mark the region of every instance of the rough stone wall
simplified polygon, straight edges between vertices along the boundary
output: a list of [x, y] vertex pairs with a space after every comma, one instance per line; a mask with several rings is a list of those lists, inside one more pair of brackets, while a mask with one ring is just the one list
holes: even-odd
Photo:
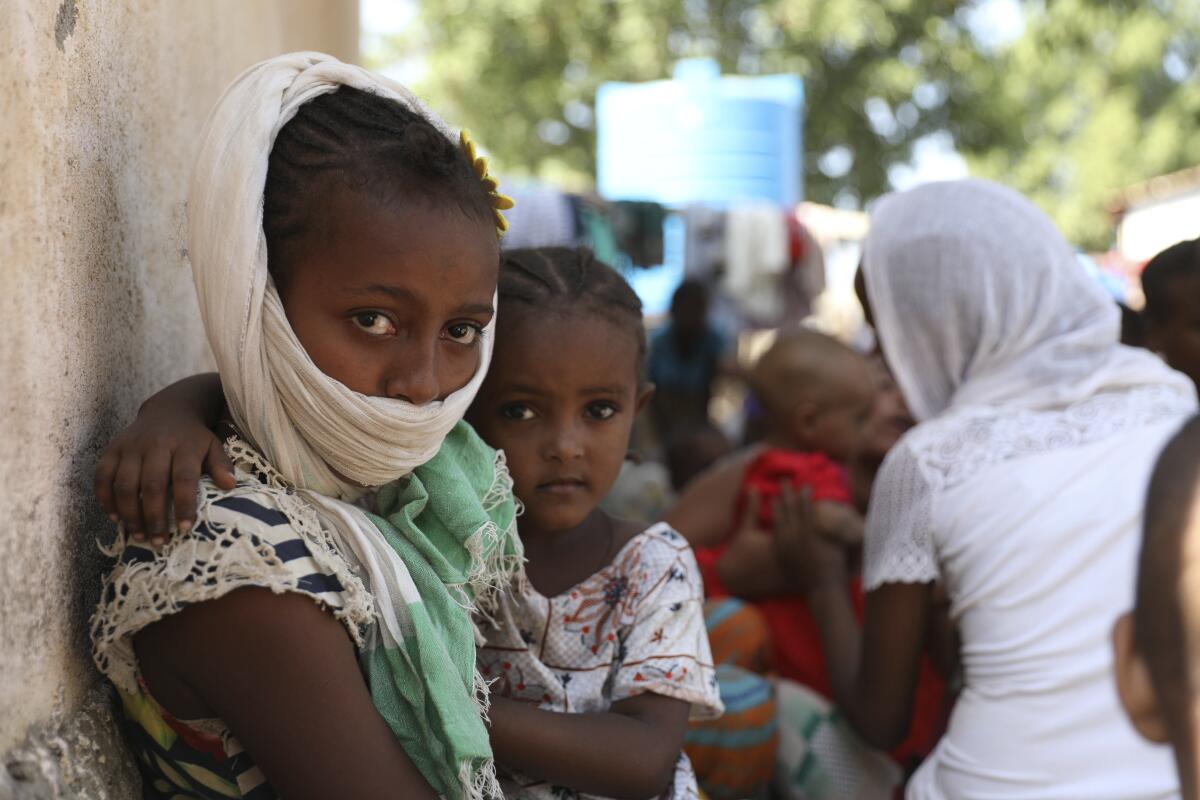
[[357, 0], [6, 0], [0, 4], [0, 409], [0, 681], [0, 797], [138, 797], [132, 772], [110, 731], [105, 695], [90, 661], [86, 630], [103, 564], [93, 541], [110, 528], [91, 496], [91, 471], [102, 445], [131, 418], [146, 394], [211, 364], [197, 315], [184, 248], [184, 199], [200, 128], [219, 92], [239, 71], [257, 60], [289, 50], [319, 49], [352, 61], [357, 55]]

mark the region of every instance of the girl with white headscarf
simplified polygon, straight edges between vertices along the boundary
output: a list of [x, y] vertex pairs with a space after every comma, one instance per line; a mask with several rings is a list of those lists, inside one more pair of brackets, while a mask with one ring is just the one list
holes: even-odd
[[498, 591], [521, 573], [511, 481], [503, 460], [461, 422], [490, 361], [503, 199], [465, 135], [454, 135], [403, 87], [319, 53], [293, 53], [252, 66], [229, 86], [207, 122], [189, 196], [189, 251], [201, 312], [236, 433], [225, 446], [237, 469], [237, 487], [223, 490], [205, 479], [194, 526], [157, 550], [121, 536], [92, 629], [96, 663], [119, 691], [147, 797], [441, 797], [477, 800], [498, 795], [486, 726], [487, 686], [476, 670], [472, 610], [488, 611]]
[[860, 276], [882, 350], [919, 424], [886, 456], [872, 495], [865, 540], [864, 577], [867, 600], [861, 635], [837, 582], [844, 581], [844, 558], [814, 535], [800, 498], [791, 498], [780, 533], [817, 614], [837, 701], [854, 727], [872, 744], [886, 747], [904, 732], [935, 581], [943, 583], [960, 636], [964, 685], [944, 738], [908, 784], [908, 798], [1158, 798], [1178, 795], [1169, 752], [1141, 742], [1121, 714], [1112, 682], [1109, 634], [1114, 618], [1130, 605], [1141, 508], [1149, 472], [1162, 444], [1196, 408], [1189, 382], [1148, 353], [1119, 346], [1119, 310], [1085, 274], [1072, 250], [1047, 217], [1021, 195], [991, 183], [969, 180], [928, 185], [883, 199], [874, 213]]

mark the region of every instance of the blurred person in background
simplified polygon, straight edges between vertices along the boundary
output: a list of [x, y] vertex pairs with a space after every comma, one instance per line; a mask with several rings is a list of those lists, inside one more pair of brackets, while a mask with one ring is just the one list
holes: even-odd
[[649, 377], [656, 389], [651, 408], [656, 435], [663, 445], [670, 442], [676, 431], [709, 423], [708, 409], [716, 378], [723, 374], [738, 374], [732, 339], [711, 321], [709, 313], [710, 298], [708, 288], [701, 282], [689, 279], [682, 282], [673, 293], [669, 321], [651, 336], [648, 355]]
[[843, 588], [849, 569], [844, 549], [827, 543], [802, 498], [787, 498], [776, 533], [791, 575], [805, 592], [817, 620], [837, 705], [865, 741], [886, 748], [904, 736], [939, 580], [960, 633], [963, 685], [945, 735], [907, 785], [908, 798], [1170, 798], [1179, 792], [1169, 752], [1138, 740], [1120, 711], [1112, 685], [1111, 625], [1132, 600], [1134, 563], [1145, 483], [1161, 445], [1196, 408], [1195, 388], [1149, 354], [1118, 345], [1119, 312], [1088, 276], [1050, 220], [1023, 196], [992, 183], [969, 180], [931, 184], [883, 199], [873, 216], [857, 286], [880, 346], [918, 423], [886, 456], [873, 489], [862, 560], [866, 598], [861, 635]]
[[1143, 314], [1145, 346], [1163, 356], [1171, 367], [1184, 373], [1200, 386], [1200, 238], [1177, 243], [1156, 255], [1148, 262], [1142, 273], [1142, 284], [1146, 302]]
[[1196, 490], [1200, 480], [1200, 418], [1193, 418], [1171, 441], [1158, 459], [1147, 496], [1134, 609], [1117, 620], [1113, 633], [1117, 687], [1121, 702], [1132, 724], [1148, 740], [1160, 743], [1169, 742], [1173, 748], [1183, 797], [1190, 800], [1200, 797], [1200, 755], [1197, 751], [1197, 723], [1200, 719], [1200, 689], [1194, 677], [1200, 662], [1200, 605], [1194, 576], [1200, 556], [1200, 497]]

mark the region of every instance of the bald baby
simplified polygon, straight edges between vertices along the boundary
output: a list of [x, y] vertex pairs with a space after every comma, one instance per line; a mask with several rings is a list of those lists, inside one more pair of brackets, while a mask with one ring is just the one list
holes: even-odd
[[771, 421], [772, 437], [779, 446], [798, 451], [822, 452], [833, 460], [848, 463], [856, 453], [873, 406], [875, 391], [874, 378], [867, 360], [833, 338], [802, 328], [783, 329], [752, 370], [750, 380]]

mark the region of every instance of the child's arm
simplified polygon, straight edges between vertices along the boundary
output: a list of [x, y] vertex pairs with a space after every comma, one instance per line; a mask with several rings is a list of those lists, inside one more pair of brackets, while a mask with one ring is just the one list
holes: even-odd
[[178, 718], [216, 717], [225, 722], [280, 796], [298, 800], [422, 798], [433, 800], [436, 796], [375, 707], [357, 662], [354, 646], [342, 624], [307, 595], [291, 592], [277, 594], [265, 588], [241, 588], [215, 600], [198, 602], [143, 629], [134, 637], [140, 669], [154, 698]]
[[817, 624], [835, 702], [855, 731], [868, 743], [880, 749], [890, 749], [900, 742], [909, 726], [932, 603], [932, 583], [886, 584], [867, 593], [861, 634], [845, 588], [847, 581], [846, 549], [818, 535], [811, 502], [801, 494], [786, 488], [776, 509], [776, 534], [781, 556], [800, 590], [804, 591]]
[[113, 521], [122, 521], [134, 541], [144, 541], [147, 535], [157, 544], [164, 542], [167, 533], [168, 503], [173, 501], [176, 524], [185, 531], [195, 518], [197, 486], [203, 469], [222, 489], [233, 489], [235, 484], [233, 465], [226, 456], [221, 441], [212, 431], [220, 417], [224, 401], [219, 376], [209, 373], [186, 378], [158, 392], [143, 404], [135, 421], [110, 443], [95, 469], [94, 491], [103, 509]]
[[534, 705], [504, 698], [493, 698], [490, 714], [491, 738], [496, 761], [525, 774], [570, 788], [578, 792], [616, 798], [643, 799], [660, 795], [670, 786], [683, 743], [690, 703], [647, 692], [613, 704], [608, 712], [575, 714], [541, 710]]

